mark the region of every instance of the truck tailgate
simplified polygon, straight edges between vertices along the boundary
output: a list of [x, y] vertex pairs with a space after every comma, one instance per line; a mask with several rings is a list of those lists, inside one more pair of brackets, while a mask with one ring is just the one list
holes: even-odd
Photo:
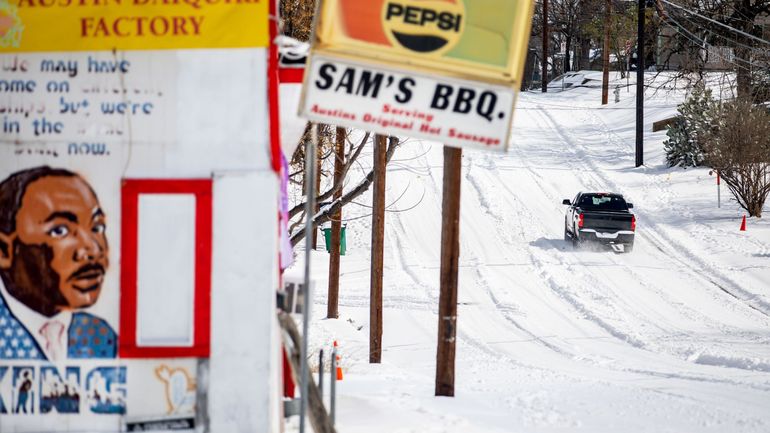
[[593, 229], [599, 232], [614, 232], [622, 230], [631, 230], [632, 222], [632, 214], [623, 212], [583, 212], [584, 220], [584, 227]]

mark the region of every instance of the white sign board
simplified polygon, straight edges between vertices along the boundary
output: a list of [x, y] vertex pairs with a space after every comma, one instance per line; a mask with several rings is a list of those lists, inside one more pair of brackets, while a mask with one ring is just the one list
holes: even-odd
[[433, 76], [423, 73], [406, 72], [317, 54], [313, 56], [306, 75], [305, 92], [300, 108], [300, 115], [317, 122], [348, 126], [385, 134], [422, 138], [458, 147], [472, 147], [490, 150], [504, 151], [507, 146], [516, 92], [510, 88], [471, 81]]

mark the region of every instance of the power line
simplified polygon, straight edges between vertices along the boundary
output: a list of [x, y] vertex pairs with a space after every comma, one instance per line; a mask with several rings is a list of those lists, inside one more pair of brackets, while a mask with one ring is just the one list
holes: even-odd
[[[710, 32], [715, 36], [723, 39], [729, 42], [734, 45], [743, 47], [752, 51], [756, 50], [759, 51], [765, 52], [768, 50], [755, 46], [751, 46], [740, 42], [736, 39], [732, 39], [722, 34], [718, 33]], [[684, 13], [679, 17], [696, 27], [702, 27], [700, 24], [687, 17]], [[669, 19], [673, 20], [673, 18], [669, 16]]]
[[755, 40], [766, 44], [770, 45], [770, 41], [763, 39], [745, 32], [713, 19], [674, 3], [668, 0], [660, 0], [669, 5], [682, 10], [716, 24], [732, 31], [738, 33]]
[[[699, 38], [688, 30], [675, 20], [671, 18], [671, 21], [676, 25], [670, 27], [691, 42], [695, 43], [696, 45], [701, 46], [718, 48], [710, 44]], [[716, 51], [715, 53], [721, 60], [738, 68], [740, 68], [750, 72], [751, 69], [721, 55]], [[746, 60], [735, 57], [735, 59], [741, 60], [743, 62], [753, 66], [758, 66]]]
[[[711, 44], [710, 44], [688, 30], [680, 23], [671, 17], [668, 19], [676, 26], [671, 26], [675, 31], [697, 45], [702, 46], [716, 48], [720, 48]], [[727, 58], [719, 54], [719, 52], [715, 51], [716, 56], [725, 62], [748, 71], [752, 71], [750, 68], [740, 65], [733, 60]], [[748, 60], [737, 57], [734, 57], [735, 60], [738, 60], [748, 65], [760, 68], [764, 66], [759, 65]], [[686, 34], [682, 33], [683, 30]]]

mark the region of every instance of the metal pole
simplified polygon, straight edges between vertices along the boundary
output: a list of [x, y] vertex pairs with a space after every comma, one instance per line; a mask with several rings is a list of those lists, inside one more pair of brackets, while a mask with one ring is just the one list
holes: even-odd
[[316, 151], [318, 136], [317, 124], [314, 123], [311, 128], [311, 139], [306, 143], [305, 152], [305, 178], [307, 195], [305, 209], [306, 216], [305, 233], [305, 259], [303, 321], [302, 346], [301, 351], [300, 424], [300, 433], [305, 433], [305, 419], [308, 403], [309, 392], [308, 388], [308, 339], [311, 299], [310, 272], [311, 252], [313, 248], [312, 242], [313, 220], [316, 197], [315, 185]]
[[324, 363], [324, 353], [323, 349], [320, 349], [319, 354], [319, 381], [318, 385], [319, 393], [320, 394], [322, 399], [323, 399], [323, 387], [324, 367], [323, 369]]
[[604, 34], [603, 51], [602, 55], [603, 61], [602, 88], [602, 97], [601, 104], [605, 106], [608, 102], [609, 74], [609, 60], [611, 15], [612, 9], [611, 0], [607, 0], [605, 5], [604, 30]]
[[[322, 151], [321, 146], [318, 146], [318, 142], [316, 142], [316, 161], [315, 166], [316, 170], [315, 173], [315, 185], [316, 191], [320, 191], [321, 183], [322, 155]], [[318, 230], [312, 230], [312, 245], [314, 250], [318, 248]], [[320, 205], [316, 202], [313, 213], [317, 213], [320, 209]]]
[[548, 44], [548, 0], [543, 0], [543, 29], [542, 52], [542, 57], [541, 62], [542, 66], [541, 81], [541, 88], [543, 93], [547, 93], [547, 72]]
[[644, 69], [644, 52], [645, 0], [638, 0], [638, 30], [637, 53], [637, 84], [636, 107], [636, 132], [635, 165], [637, 167], [643, 165], [643, 140], [644, 136], [643, 127]]
[[333, 427], [335, 424], [336, 400], [336, 369], [337, 349], [335, 346], [332, 351], [331, 362], [330, 387], [330, 413], [331, 423]]

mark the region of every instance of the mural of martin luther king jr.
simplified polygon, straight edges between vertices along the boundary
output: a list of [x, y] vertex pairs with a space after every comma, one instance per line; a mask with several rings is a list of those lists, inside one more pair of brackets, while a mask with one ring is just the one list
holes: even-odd
[[41, 166], [14, 173], [0, 183], [0, 276], [2, 280], [0, 287], [0, 359], [12, 359], [57, 361], [76, 358], [116, 358], [117, 334], [104, 320], [81, 310], [95, 304], [98, 300], [109, 264], [105, 215], [93, 190], [81, 176], [66, 170]]

